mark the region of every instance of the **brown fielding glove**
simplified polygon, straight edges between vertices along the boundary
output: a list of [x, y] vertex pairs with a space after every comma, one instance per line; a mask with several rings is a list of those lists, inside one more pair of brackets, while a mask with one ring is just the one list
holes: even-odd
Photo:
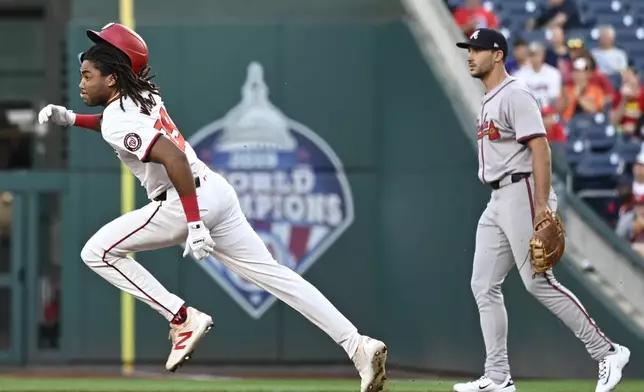
[[563, 255], [565, 247], [565, 240], [563, 223], [556, 213], [548, 209], [535, 216], [534, 223], [534, 233], [529, 242], [531, 262], [535, 274], [543, 273], [557, 264]]
[[638, 217], [636, 217], [633, 224], [633, 229], [634, 235], [638, 235], [644, 228], [644, 220], [643, 220]]

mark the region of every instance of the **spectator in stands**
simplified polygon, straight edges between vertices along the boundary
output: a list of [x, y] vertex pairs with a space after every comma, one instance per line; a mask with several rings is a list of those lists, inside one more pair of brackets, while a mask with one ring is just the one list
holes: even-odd
[[633, 67], [629, 67], [621, 72], [622, 80], [622, 85], [620, 90], [615, 95], [610, 114], [610, 119], [613, 125], [616, 126], [621, 133], [626, 136], [642, 139], [643, 137], [640, 127], [638, 125], [644, 114], [644, 88], [640, 83], [640, 79], [637, 70]]
[[621, 178], [616, 187], [617, 197], [618, 214], [618, 218], [624, 214], [632, 209], [633, 194], [632, 193], [632, 184], [621, 180]]
[[635, 130], [632, 137], [639, 141], [643, 141], [644, 139], [644, 111], [640, 116], [637, 123], [635, 127]]
[[604, 95], [600, 87], [590, 82], [592, 72], [588, 59], [582, 57], [577, 59], [573, 63], [572, 82], [564, 85], [562, 93], [557, 103], [558, 109], [562, 115], [562, 119], [567, 122], [571, 120], [574, 115], [580, 113], [597, 113], [602, 112], [604, 104]]
[[607, 75], [611, 75], [619, 73], [628, 66], [628, 58], [626, 52], [619, 48], [615, 47], [615, 31], [613, 27], [609, 25], [600, 26], [599, 47], [593, 49], [591, 52], [597, 64], [597, 67], [600, 72]]
[[593, 56], [590, 52], [586, 51], [584, 55], [588, 60], [592, 71], [590, 81], [601, 88], [604, 95], [604, 107], [607, 108], [607, 105], [611, 105], [614, 99], [616, 92], [613, 84], [610, 79], [597, 68], [597, 64]]
[[634, 201], [639, 198], [644, 198], [644, 152], [640, 152], [636, 158], [636, 160], [633, 165], [630, 175], [623, 174], [618, 180], [618, 183], [616, 188], [617, 194], [617, 200], [619, 204], [619, 217], [632, 210]]
[[612, 103], [615, 93], [613, 85], [609, 78], [597, 69], [596, 62], [591, 52], [586, 48], [582, 39], [580, 38], [570, 38], [567, 44], [570, 50], [570, 62], [565, 66], [569, 67], [569, 72], [562, 72], [564, 83], [570, 83], [572, 76], [572, 62], [579, 58], [584, 58], [588, 60], [592, 71], [590, 81], [591, 83], [596, 85], [601, 88], [604, 95], [604, 106]]
[[566, 43], [566, 51], [568, 55], [559, 59], [558, 63], [558, 67], [562, 75], [563, 82], [567, 83], [571, 82], [572, 78], [572, 64], [574, 60], [580, 57], [589, 56], [593, 56], [585, 49], [583, 40], [579, 38], [570, 38]]
[[466, 36], [471, 35], [476, 29], [483, 28], [498, 28], [499, 24], [497, 16], [492, 12], [488, 10], [481, 4], [481, 0], [466, 0], [464, 5], [457, 7], [453, 14], [456, 24], [459, 26]]
[[571, 60], [581, 57], [591, 55], [591, 54], [586, 48], [583, 39], [578, 37], [572, 37], [567, 40], [566, 44], [569, 50], [569, 56]]
[[562, 79], [560, 71], [556, 68], [550, 65], [545, 63], [545, 47], [539, 42], [535, 41], [529, 44], [529, 63], [518, 71], [514, 76], [523, 81], [532, 91], [535, 96], [539, 101], [542, 107], [554, 104], [561, 93]]
[[575, 0], [549, 0], [548, 5], [540, 10], [539, 15], [535, 18], [529, 19], [526, 26], [527, 30], [538, 29], [544, 27], [550, 28], [558, 26], [566, 30], [583, 26], [578, 7]]
[[522, 38], [518, 37], [520, 38], [515, 39], [513, 46], [513, 53], [512, 58], [508, 59], [506, 63], [506, 69], [509, 74], [513, 75], [520, 69], [527, 64], [528, 60], [528, 50], [526, 41]]
[[542, 117], [547, 134], [547, 139], [552, 143], [565, 143], [567, 138], [565, 130], [563, 126], [560, 122], [560, 118], [559, 114], [556, 109], [552, 106], [545, 106], [542, 110]]
[[644, 196], [639, 196], [633, 195], [632, 204], [632, 209], [621, 215], [617, 223], [615, 231], [618, 236], [631, 243], [634, 250], [638, 252], [640, 255], [644, 256]]
[[638, 155], [632, 169], [632, 187], [631, 192], [634, 197], [640, 198], [644, 198], [644, 151]]
[[644, 206], [644, 198], [633, 196], [633, 208], [621, 215], [615, 229], [617, 235], [627, 241], [632, 243], [639, 236], [644, 232], [644, 217], [642, 213], [642, 210]]
[[565, 39], [565, 34], [563, 30], [560, 26], [555, 26], [550, 29], [551, 36], [549, 40], [550, 46], [546, 51], [546, 57], [545, 59], [546, 63], [560, 70], [562, 77], [564, 73], [569, 71], [568, 65], [570, 60], [570, 54]]

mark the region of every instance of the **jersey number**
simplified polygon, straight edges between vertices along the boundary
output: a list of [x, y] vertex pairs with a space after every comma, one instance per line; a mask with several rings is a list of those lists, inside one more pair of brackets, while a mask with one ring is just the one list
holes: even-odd
[[164, 133], [181, 151], [185, 152], [185, 140], [183, 136], [167, 113], [164, 107], [161, 107], [159, 112], [161, 118], [155, 122], [154, 128]]

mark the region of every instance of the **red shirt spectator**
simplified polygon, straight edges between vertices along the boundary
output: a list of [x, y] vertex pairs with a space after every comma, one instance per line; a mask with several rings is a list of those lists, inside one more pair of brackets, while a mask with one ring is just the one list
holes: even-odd
[[560, 143], [564, 143], [566, 140], [566, 135], [565, 130], [563, 126], [559, 121], [560, 117], [557, 111], [553, 106], [547, 106], [542, 109], [542, 116], [546, 129], [547, 135], [547, 139], [551, 142]]
[[610, 104], [614, 101], [616, 92], [611, 82], [606, 75], [602, 74], [599, 70], [595, 68], [590, 78], [590, 82], [600, 87], [604, 94], [606, 104]]
[[567, 41], [567, 45], [570, 50], [570, 59], [564, 60], [560, 63], [560, 68], [562, 75], [563, 83], [567, 84], [571, 83], [572, 67], [572, 62], [578, 58], [582, 57], [589, 60], [592, 73], [589, 82], [601, 88], [605, 99], [605, 104], [611, 104], [614, 100], [615, 94], [615, 90], [609, 78], [597, 69], [596, 62], [590, 51], [587, 50], [584, 46], [583, 40], [579, 38], [574, 38]]
[[499, 24], [496, 15], [482, 6], [480, 0], [467, 0], [464, 5], [457, 8], [454, 12], [454, 18], [457, 25], [461, 28], [465, 35], [469, 36], [476, 30], [480, 28], [498, 28]]
[[639, 91], [633, 96], [623, 96], [621, 92], [617, 92], [615, 96], [615, 100], [613, 101], [612, 108], [614, 110], [620, 107], [620, 103], [624, 100], [623, 104], [624, 106], [624, 112], [618, 124], [626, 133], [633, 133], [640, 117], [644, 112], [644, 87], [640, 87]]
[[611, 116], [612, 123], [620, 128], [623, 133], [629, 135], [642, 136], [637, 128], [638, 121], [644, 113], [644, 86], [641, 86], [637, 72], [632, 68], [628, 68], [622, 72], [622, 87], [620, 91], [615, 93], [615, 98], [612, 105]]
[[[616, 93], [614, 88], [610, 80], [605, 75], [601, 73], [596, 69], [594, 69], [591, 74], [588, 82], [598, 87], [602, 90], [605, 100], [605, 104], [613, 103], [616, 98]], [[571, 70], [572, 66], [570, 61], [566, 61], [565, 70], [561, 75], [566, 75], [562, 78], [563, 80], [563, 84], [567, 85], [572, 83], [572, 78], [570, 70]]]

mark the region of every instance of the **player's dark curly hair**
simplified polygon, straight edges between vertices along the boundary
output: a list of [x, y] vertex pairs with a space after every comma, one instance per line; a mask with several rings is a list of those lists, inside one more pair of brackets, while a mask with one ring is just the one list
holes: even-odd
[[151, 80], [156, 75], [150, 75], [150, 67], [146, 66], [139, 74], [135, 74], [131, 67], [131, 63], [127, 55], [117, 48], [107, 43], [98, 43], [88, 49], [84, 54], [83, 59], [93, 62], [102, 75], [116, 74], [116, 87], [120, 94], [120, 106], [123, 111], [123, 98], [128, 97], [138, 103], [139, 107], [145, 108], [147, 111], [151, 111], [151, 103], [143, 97], [143, 93], [147, 92], [158, 94], [159, 89]]

